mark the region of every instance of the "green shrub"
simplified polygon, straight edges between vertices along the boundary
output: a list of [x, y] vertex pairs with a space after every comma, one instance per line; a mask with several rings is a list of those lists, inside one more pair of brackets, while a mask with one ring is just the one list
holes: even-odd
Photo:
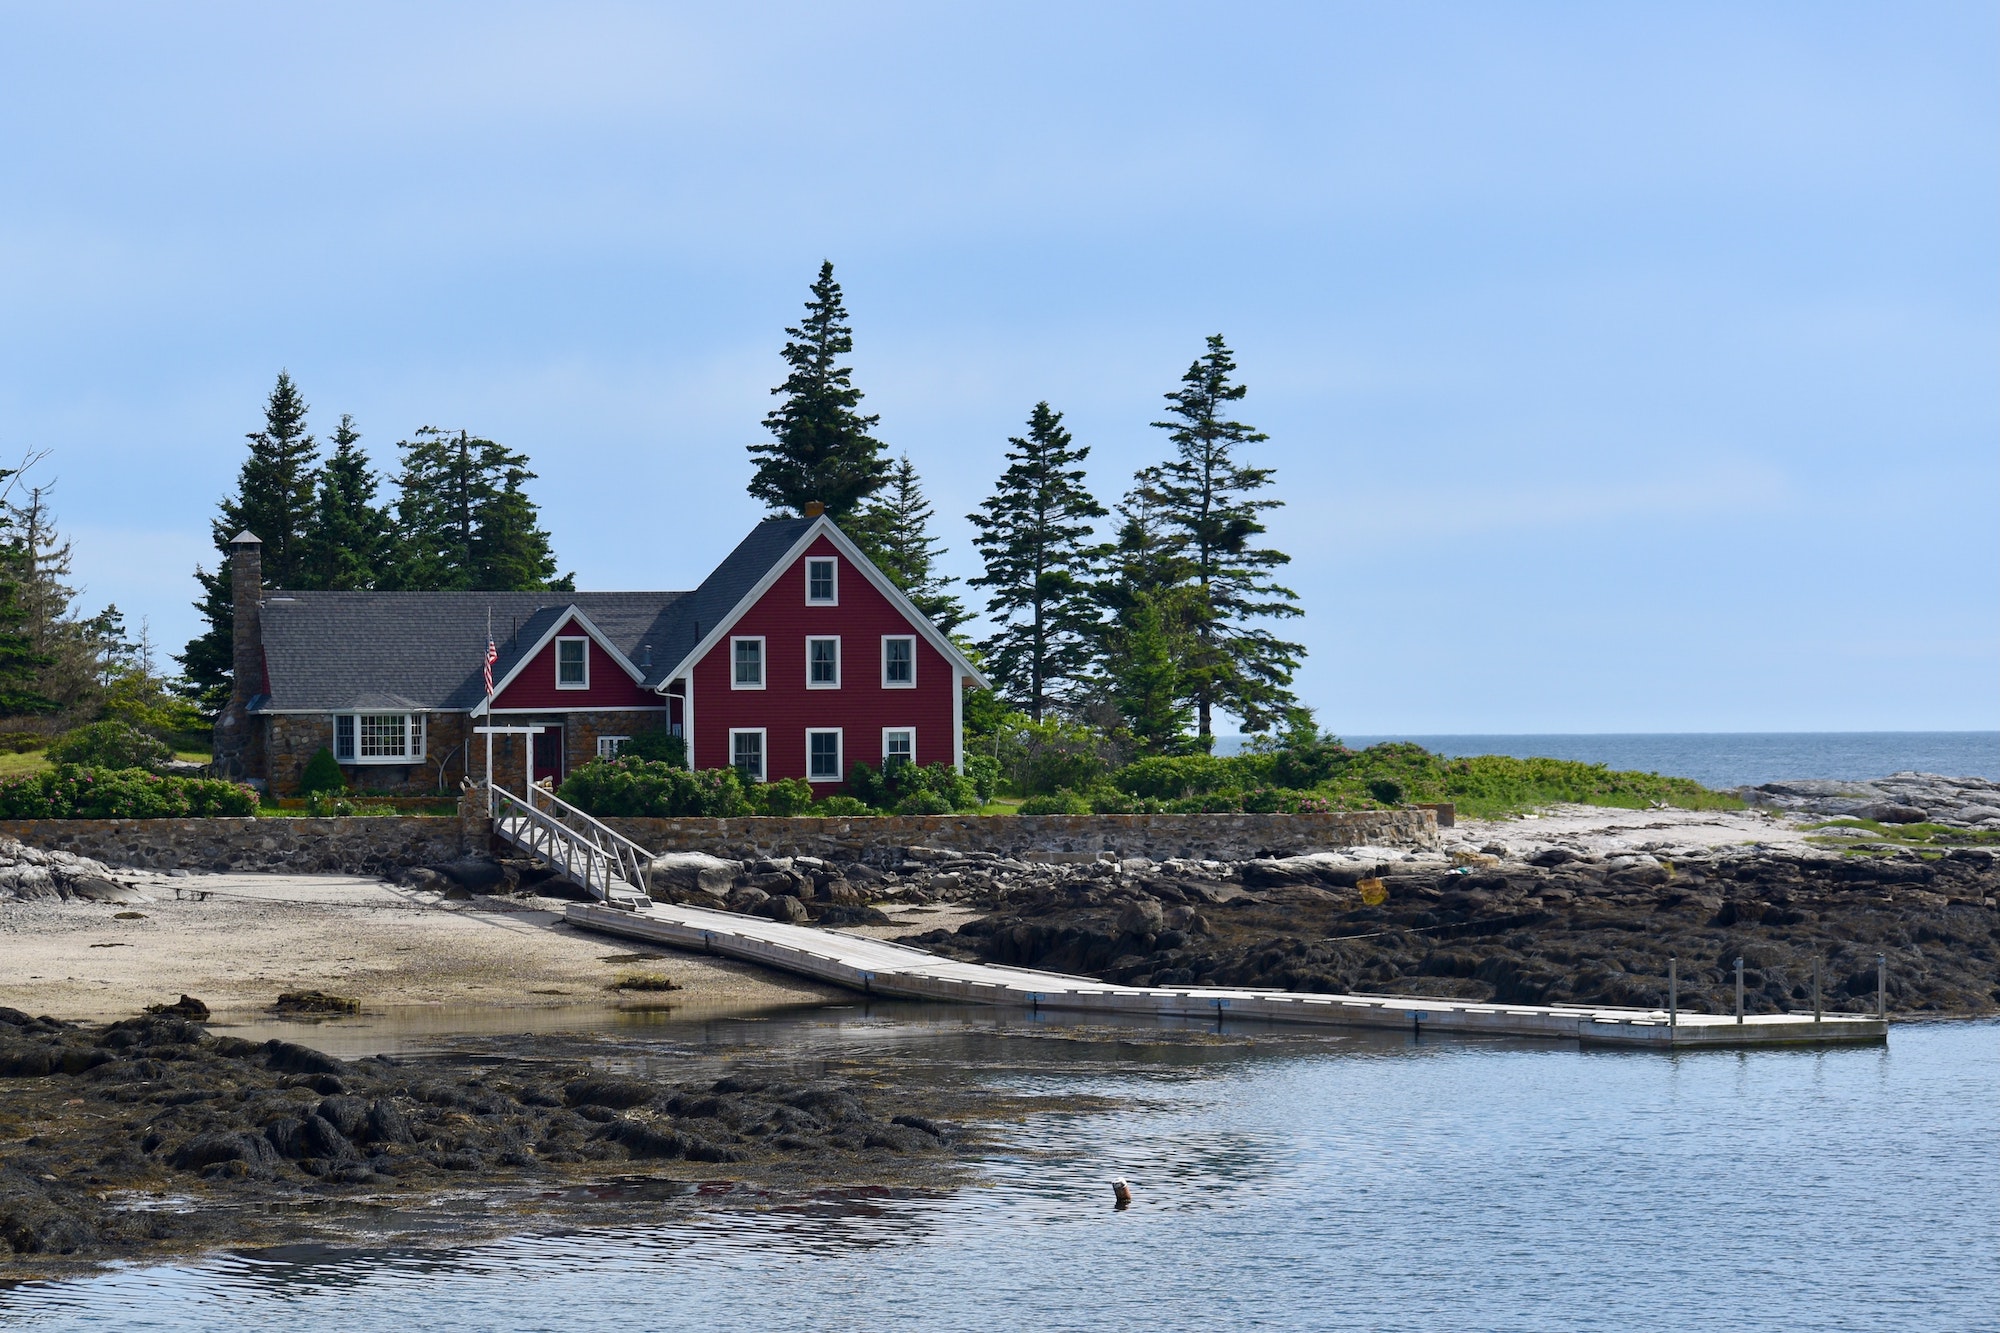
[[322, 747], [313, 756], [304, 769], [300, 784], [300, 794], [309, 797], [323, 793], [341, 793], [345, 791], [345, 783], [341, 770], [330, 749]]
[[1065, 789], [1052, 793], [1030, 797], [1018, 808], [1021, 815], [1087, 815], [1093, 813], [1090, 801], [1075, 791]]
[[342, 798], [338, 792], [316, 791], [306, 796], [305, 813], [311, 817], [345, 817], [354, 815], [357, 809], [352, 803]]
[[991, 802], [998, 791], [1000, 772], [998, 761], [990, 754], [972, 754], [966, 756], [964, 761], [965, 775], [973, 784], [975, 794], [981, 806]]
[[[941, 763], [921, 767], [905, 763], [894, 764], [885, 771], [877, 771], [865, 763], [857, 763], [850, 767], [846, 784], [847, 792], [873, 809], [903, 811], [912, 798], [922, 795], [938, 798], [936, 802], [924, 802], [927, 808], [921, 813], [948, 813], [955, 810], [975, 810], [984, 804], [974, 778], [958, 772], [950, 765]], [[927, 807], [942, 802], [942, 809], [932, 810]]]
[[949, 800], [936, 792], [925, 790], [916, 790], [903, 797], [896, 806], [894, 812], [900, 815], [940, 815], [952, 813], [952, 806]]
[[813, 805], [814, 795], [810, 784], [803, 779], [793, 778], [768, 782], [755, 789], [753, 793], [762, 813], [770, 816], [789, 817], [803, 814]]
[[651, 731], [631, 736], [622, 743], [619, 756], [664, 763], [683, 769], [688, 767], [685, 738], [660, 731]]
[[827, 797], [815, 804], [810, 813], [815, 815], [831, 817], [848, 817], [865, 816], [874, 813], [866, 803], [852, 795], [838, 794]]
[[247, 816], [255, 814], [258, 798], [253, 789], [223, 780], [161, 776], [137, 768], [109, 769], [62, 765], [49, 771], [0, 782], [0, 818], [139, 818]]
[[731, 817], [753, 813], [753, 806], [735, 769], [688, 770], [657, 761], [623, 757], [608, 761], [592, 761], [573, 771], [557, 793], [564, 800], [598, 817]]
[[1148, 757], [1127, 765], [1115, 775], [1115, 784], [1129, 794], [1161, 800], [1173, 800], [1204, 795], [1212, 792], [1239, 789], [1242, 784], [1240, 766], [1235, 759], [1206, 755]]
[[108, 769], [154, 769], [172, 759], [172, 751], [163, 743], [123, 722], [103, 721], [76, 728], [65, 734], [49, 747], [48, 756], [52, 764]]
[[1074, 791], [1088, 790], [1107, 772], [1102, 738], [1087, 725], [1050, 718], [1037, 723], [1018, 715], [1000, 737], [1004, 748], [1003, 767], [1017, 791], [1025, 795], [1047, 794], [1066, 789]]
[[1114, 788], [1098, 788], [1089, 793], [1090, 813], [1109, 815], [1155, 814], [1163, 812], [1164, 805], [1153, 798], [1134, 796]]
[[1405, 796], [1404, 788], [1398, 781], [1386, 778], [1378, 778], [1368, 782], [1366, 790], [1372, 799], [1385, 805], [1399, 805], [1403, 803]]
[[50, 738], [42, 734], [30, 732], [9, 732], [0, 734], [0, 752], [20, 754], [46, 748], [50, 742]]

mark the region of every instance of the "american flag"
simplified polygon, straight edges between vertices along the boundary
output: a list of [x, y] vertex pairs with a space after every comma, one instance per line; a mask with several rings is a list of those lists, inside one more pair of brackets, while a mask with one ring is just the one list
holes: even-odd
[[492, 668], [497, 659], [497, 649], [493, 640], [489, 637], [483, 661], [483, 672], [485, 691], [487, 695], [492, 696], [494, 688]]

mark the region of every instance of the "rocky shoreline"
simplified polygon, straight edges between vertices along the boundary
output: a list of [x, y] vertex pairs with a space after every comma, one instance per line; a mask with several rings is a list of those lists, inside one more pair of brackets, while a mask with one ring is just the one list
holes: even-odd
[[[844, 1186], [881, 1190], [943, 1187], [964, 1179], [964, 1158], [981, 1140], [957, 1121], [1008, 1113], [1011, 1100], [923, 1081], [887, 1086], [878, 1070], [800, 1070], [781, 1061], [736, 1060], [724, 1077], [692, 1080], [649, 1072], [682, 1053], [653, 1044], [644, 1058], [579, 1059], [579, 1038], [474, 1047], [455, 1055], [337, 1059], [297, 1043], [212, 1036], [200, 1022], [165, 1013], [100, 1025], [70, 1024], [0, 1008], [0, 1282], [72, 1271], [82, 1264], [210, 1247], [338, 1238], [343, 1217], [397, 1207], [450, 1217], [452, 1200], [473, 1194], [463, 1225], [490, 1229], [498, 1206], [509, 1227], [529, 1216], [576, 1215], [604, 1222], [622, 1193], [658, 1200], [669, 1185], [712, 1194], [740, 1187], [796, 1192]], [[564, 1187], [609, 1183], [615, 1187], [567, 1194]]]

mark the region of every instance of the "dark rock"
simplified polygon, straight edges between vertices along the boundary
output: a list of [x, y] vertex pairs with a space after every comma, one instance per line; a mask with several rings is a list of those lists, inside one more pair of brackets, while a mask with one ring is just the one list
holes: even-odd
[[564, 1089], [566, 1103], [572, 1107], [599, 1106], [621, 1109], [643, 1105], [656, 1095], [653, 1085], [638, 1080], [611, 1075], [590, 1075], [569, 1082]]
[[873, 907], [834, 903], [823, 907], [816, 924], [826, 927], [879, 926], [892, 924], [892, 919], [885, 913]]
[[317, 1107], [317, 1114], [349, 1139], [361, 1139], [368, 1121], [368, 1104], [359, 1097], [347, 1095], [325, 1097]]
[[253, 1174], [266, 1175], [280, 1162], [279, 1154], [267, 1138], [245, 1132], [218, 1131], [198, 1135], [177, 1149], [169, 1160], [171, 1165], [180, 1170], [198, 1170], [224, 1164], [240, 1163]]
[[[635, 1158], [677, 1158], [690, 1156], [691, 1140], [674, 1130], [662, 1130], [650, 1125], [627, 1118], [617, 1118], [606, 1124], [595, 1136], [620, 1144]], [[694, 1160], [712, 1160], [704, 1157]]]
[[467, 857], [457, 860], [429, 867], [464, 890], [481, 893], [491, 893], [509, 888], [509, 875], [506, 867], [494, 859], [485, 857]]
[[776, 921], [794, 924], [804, 924], [810, 920], [810, 913], [803, 902], [789, 894], [779, 894], [771, 897], [755, 909], [756, 914]]
[[341, 1074], [345, 1069], [343, 1062], [322, 1053], [294, 1043], [274, 1040], [265, 1043], [266, 1067], [273, 1070], [312, 1074]]
[[1916, 807], [1890, 802], [1880, 802], [1864, 806], [1854, 812], [1856, 817], [1890, 824], [1912, 824], [1925, 822], [1928, 817], [1926, 811]]
[[182, 994], [177, 1002], [170, 1004], [158, 1004], [146, 1006], [145, 1012], [149, 1014], [177, 1016], [195, 1021], [204, 1022], [210, 1018], [211, 1012], [205, 1003], [194, 997]]

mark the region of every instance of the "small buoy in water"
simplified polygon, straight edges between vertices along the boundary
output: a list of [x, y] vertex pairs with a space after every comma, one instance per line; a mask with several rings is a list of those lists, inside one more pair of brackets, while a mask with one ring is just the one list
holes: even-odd
[[1127, 1182], [1121, 1177], [1113, 1179], [1112, 1186], [1115, 1203], [1115, 1210], [1122, 1211], [1130, 1207], [1132, 1202], [1132, 1195]]

